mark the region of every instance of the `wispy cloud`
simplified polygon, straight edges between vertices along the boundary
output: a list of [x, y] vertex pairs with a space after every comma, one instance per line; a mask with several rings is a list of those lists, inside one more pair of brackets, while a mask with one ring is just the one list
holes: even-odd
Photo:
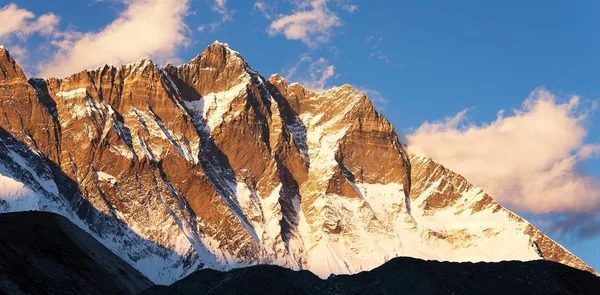
[[306, 86], [312, 89], [317, 91], [321, 91], [325, 90], [328, 80], [335, 77], [335, 68], [333, 65], [329, 64], [327, 60], [323, 58], [320, 58], [314, 62], [310, 66], [310, 74], [311, 80], [307, 81]]
[[292, 13], [277, 16], [270, 25], [268, 30], [269, 36], [275, 36], [281, 34], [290, 40], [298, 40], [313, 48], [320, 44], [328, 42], [332, 35], [333, 28], [340, 27], [342, 22], [336, 13], [329, 8], [327, 0], [304, 0], [300, 1], [295, 1], [295, 9]]
[[60, 21], [59, 17], [51, 13], [44, 14], [36, 18], [34, 13], [25, 9], [19, 8], [16, 4], [12, 3], [0, 8], [0, 18], [1, 22], [0, 29], [0, 41], [7, 41], [12, 36], [22, 39], [32, 34], [37, 33], [45, 35], [50, 35], [56, 32], [56, 28]]
[[223, 22], [211, 22], [213, 23], [206, 24], [202, 24], [198, 26], [197, 31], [201, 33], [208, 32], [213, 32], [217, 31], [222, 23]]
[[215, 2], [212, 8], [213, 10], [214, 11], [221, 15], [221, 21], [224, 22], [231, 21], [233, 16], [233, 11], [227, 8], [227, 0], [215, 0]]
[[209, 23], [202, 24], [197, 27], [197, 31], [201, 33], [208, 32], [215, 32], [225, 23], [232, 21], [235, 11], [228, 8], [227, 5], [227, 0], [214, 0], [212, 7], [212, 11], [216, 12], [221, 17], [217, 20]]
[[297, 75], [299, 70], [305, 63], [312, 62], [312, 59], [309, 54], [306, 53], [301, 55], [299, 59], [294, 66], [287, 70], [284, 70], [283, 73], [287, 80], [292, 80], [297, 78]]
[[51, 44], [55, 39], [60, 38], [64, 35], [59, 29], [60, 18], [52, 13], [43, 14], [38, 17], [32, 12], [26, 9], [18, 7], [16, 4], [8, 4], [0, 9], [0, 45], [5, 45], [10, 51], [12, 56], [18, 61], [28, 76], [31, 75], [31, 70], [36, 68], [36, 57], [32, 56], [27, 43], [29, 38], [34, 35], [38, 35], [48, 39]]
[[350, 13], [353, 13], [359, 11], [359, 7], [356, 5], [343, 5], [342, 8], [346, 11]]
[[265, 2], [263, 1], [259, 1], [253, 4], [253, 11], [257, 11], [261, 13], [267, 20], [271, 20], [273, 17], [272, 15], [273, 11], [273, 7]]
[[426, 122], [407, 137], [410, 150], [428, 155], [461, 174], [490, 193], [500, 202], [514, 209], [533, 213], [576, 212], [589, 215], [597, 212], [600, 202], [600, 191], [599, 180], [578, 170], [579, 165], [589, 159], [600, 156], [600, 143], [585, 143], [587, 131], [585, 120], [594, 107], [583, 107], [578, 96], [572, 96], [568, 102], [558, 103], [554, 95], [543, 89], [536, 89], [526, 100], [521, 108], [513, 110], [512, 114], [506, 116], [503, 111], [499, 112], [495, 121], [480, 125], [464, 123], [469, 110], [465, 110], [452, 117], [431, 123]]
[[295, 65], [287, 71], [284, 71], [284, 75], [288, 81], [297, 81], [307, 88], [317, 92], [322, 91], [328, 88], [328, 81], [332, 78], [336, 77], [335, 66], [330, 64], [328, 60], [322, 57], [314, 59], [308, 54], [303, 54]]
[[531, 217], [531, 220], [541, 228], [545, 232], [551, 234], [555, 234], [568, 241], [575, 242], [596, 237], [600, 234], [600, 212], [591, 210], [590, 212], [573, 212], [554, 214], [544, 214]]
[[188, 45], [188, 40], [186, 36], [187, 27], [184, 22], [184, 17], [188, 10], [188, 1], [152, 0], [121, 0], [127, 6], [116, 19], [98, 32], [79, 32], [73, 31], [61, 33], [61, 37], [51, 43], [59, 49], [49, 62], [39, 65], [38, 69], [40, 74], [45, 77], [56, 76], [64, 76], [85, 68], [91, 68], [107, 62], [115, 64], [134, 61], [146, 55], [151, 55], [160, 62], [175, 58], [176, 51], [179, 47]]
[[369, 59], [371, 59], [375, 58], [384, 61], [385, 63], [389, 63], [391, 62], [387, 55], [383, 51], [381, 47], [381, 42], [382, 44], [383, 38], [381, 37], [376, 37], [372, 35], [368, 35], [367, 38], [367, 44], [371, 44], [371, 51], [369, 55]]

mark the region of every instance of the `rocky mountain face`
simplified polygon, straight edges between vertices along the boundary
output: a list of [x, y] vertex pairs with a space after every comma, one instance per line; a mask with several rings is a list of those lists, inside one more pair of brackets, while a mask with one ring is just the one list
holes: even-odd
[[428, 158], [408, 153], [390, 123], [376, 111], [367, 96], [347, 85], [316, 93], [276, 75], [264, 80], [237, 52], [217, 41], [185, 65], [158, 67], [147, 57], [135, 63], [118, 66], [106, 65], [61, 79], [28, 79], [6, 50], [0, 48], [0, 212], [35, 210], [56, 212], [70, 219], [157, 284], [169, 284], [203, 267], [221, 270], [256, 264], [272, 264], [311, 271], [324, 278], [333, 274], [350, 274], [372, 269], [397, 256], [456, 261], [549, 260], [593, 272], [590, 267], [519, 217], [497, 204], [490, 196], [460, 176]]

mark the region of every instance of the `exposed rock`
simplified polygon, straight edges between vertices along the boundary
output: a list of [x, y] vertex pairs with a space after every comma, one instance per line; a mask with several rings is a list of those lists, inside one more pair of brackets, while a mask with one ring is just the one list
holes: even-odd
[[26, 80], [25, 74], [23, 72], [21, 68], [15, 61], [10, 54], [4, 47], [0, 47], [0, 81], [6, 81], [10, 80], [15, 81], [22, 80]]

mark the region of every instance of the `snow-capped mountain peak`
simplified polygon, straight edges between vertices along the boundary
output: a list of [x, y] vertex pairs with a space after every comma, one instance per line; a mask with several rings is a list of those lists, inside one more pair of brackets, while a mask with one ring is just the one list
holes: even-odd
[[29, 79], [5, 50], [0, 56], [0, 109], [7, 110], [0, 118], [0, 211], [44, 210], [64, 214], [156, 283], [168, 284], [202, 267], [225, 269], [262, 263], [310, 270], [321, 276], [370, 270], [397, 256], [456, 261], [551, 260], [594, 272], [586, 264], [513, 213], [501, 207], [490, 196], [455, 173], [428, 158], [407, 153], [391, 124], [376, 110], [367, 96], [347, 85], [316, 93], [274, 74], [267, 81], [226, 44], [216, 42], [185, 65], [157, 67], [148, 57], [127, 66], [104, 66], [60, 79]]

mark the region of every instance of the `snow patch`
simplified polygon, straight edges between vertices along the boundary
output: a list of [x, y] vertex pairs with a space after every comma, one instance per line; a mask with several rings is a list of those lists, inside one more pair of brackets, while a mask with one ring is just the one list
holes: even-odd
[[360, 193], [364, 200], [374, 212], [376, 214], [381, 217], [386, 216], [386, 214], [394, 213], [394, 208], [404, 206], [404, 188], [402, 184], [393, 183], [387, 184], [380, 184], [358, 183], [357, 184], [353, 184]]
[[39, 199], [42, 197], [34, 191], [29, 188], [23, 183], [12, 178], [4, 165], [0, 164], [0, 212], [4, 211], [5, 212], [11, 211], [12, 212], [20, 211], [39, 210]]
[[184, 101], [184, 104], [189, 111], [196, 125], [199, 125], [200, 121], [198, 120], [204, 120], [210, 131], [214, 130], [217, 127], [227, 119], [223, 116], [230, 110], [230, 105], [234, 99], [240, 95], [246, 88], [250, 80], [245, 78], [242, 82], [233, 87], [228, 90], [220, 92], [206, 94], [201, 99], [194, 101]]
[[56, 95], [64, 99], [66, 99], [83, 98], [87, 96], [87, 89], [85, 88], [77, 88], [72, 90], [66, 91], [61, 91], [56, 93]]
[[117, 178], [111, 175], [104, 172], [98, 171], [95, 172], [98, 181], [105, 182], [107, 182], [113, 185], [116, 185], [117, 183]]

